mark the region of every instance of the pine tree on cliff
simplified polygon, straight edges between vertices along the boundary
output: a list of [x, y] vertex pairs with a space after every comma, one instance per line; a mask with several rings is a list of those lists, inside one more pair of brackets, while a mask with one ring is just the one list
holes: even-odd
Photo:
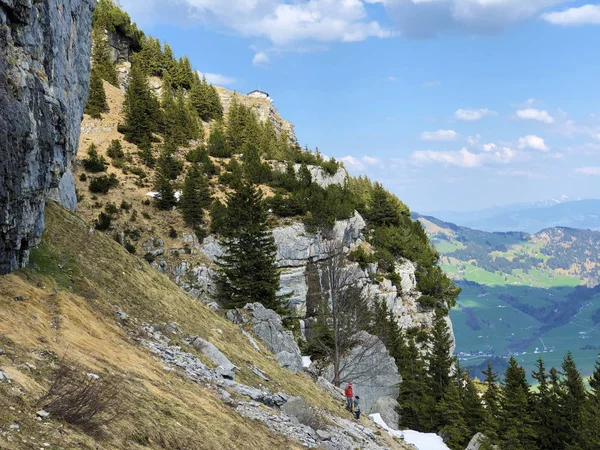
[[150, 144], [153, 140], [153, 133], [156, 131], [159, 114], [159, 108], [158, 101], [150, 91], [145, 74], [135, 63], [132, 67], [130, 75], [130, 81], [126, 89], [124, 105], [124, 115], [125, 123], [118, 128], [125, 135], [125, 139], [143, 148]]
[[451, 355], [452, 338], [445, 319], [446, 316], [440, 311], [436, 311], [436, 313], [430, 338], [431, 340], [430, 350], [427, 356], [428, 368], [428, 380], [431, 393], [437, 404], [442, 397], [450, 381], [450, 374], [452, 370], [453, 363], [453, 359]]
[[370, 223], [377, 226], [400, 226], [400, 216], [398, 207], [390, 193], [384, 189], [382, 185], [378, 183], [375, 183], [371, 194], [367, 216]]
[[180, 210], [187, 225], [193, 227], [197, 227], [201, 225], [204, 217], [204, 211], [210, 207], [212, 199], [207, 178], [202, 173], [197, 164], [193, 164], [187, 171], [178, 208]]
[[107, 111], [108, 105], [102, 79], [98, 71], [93, 67], [90, 74], [90, 91], [88, 101], [84, 112], [93, 118], [100, 119], [103, 112]]
[[241, 307], [248, 303], [259, 302], [266, 307], [281, 313], [283, 309], [282, 300], [276, 295], [279, 288], [279, 275], [275, 262], [276, 247], [273, 235], [269, 229], [267, 213], [260, 190], [250, 183], [244, 180], [234, 184], [233, 191], [227, 195], [226, 226], [221, 231], [221, 245], [225, 253], [219, 262], [220, 270], [218, 299], [229, 308]]
[[525, 370], [517, 362], [513, 357], [511, 357], [505, 375], [500, 404], [500, 434], [502, 441], [501, 449], [506, 450], [537, 450], [537, 444], [536, 440], [537, 436], [533, 420], [530, 414], [531, 402], [528, 382], [527, 382]]
[[106, 30], [96, 27], [92, 33], [93, 40], [92, 57], [91, 55], [92, 65], [97, 72], [101, 79], [105, 80], [114, 86], [118, 86], [118, 82], [116, 69], [110, 57], [110, 52], [105, 31]]
[[199, 116], [202, 120], [207, 122], [213, 119], [221, 119], [223, 115], [223, 108], [218, 94], [215, 88], [207, 82], [206, 78], [203, 76], [201, 81], [198, 74], [196, 71], [193, 75], [190, 90], [190, 100], [191, 104], [197, 112]]
[[135, 63], [139, 64], [142, 71], [148, 76], [161, 76], [163, 71], [162, 66], [164, 57], [161, 46], [160, 40], [151, 36], [146, 36], [142, 41], [142, 50], [135, 55], [136, 60]]

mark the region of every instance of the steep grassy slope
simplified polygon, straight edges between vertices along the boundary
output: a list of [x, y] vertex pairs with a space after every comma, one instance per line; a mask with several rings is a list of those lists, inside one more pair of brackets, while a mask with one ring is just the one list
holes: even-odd
[[[3, 303], [0, 309], [0, 368], [13, 377], [13, 383], [0, 382], [0, 430], [6, 431], [11, 424], [20, 424], [20, 432], [0, 433], [0, 449], [37, 448], [45, 441], [55, 448], [144, 448], [193, 449], [300, 448], [297, 444], [272, 433], [261, 423], [244, 418], [220, 400], [214, 392], [190, 381], [177, 371], [168, 370], [136, 341], [141, 323], [177, 322], [180, 331], [210, 339], [239, 369], [238, 380], [253, 387], [265, 383], [269, 389], [303, 397], [312, 404], [331, 412], [343, 414], [339, 404], [317, 387], [306, 374], [295, 375], [280, 368], [266, 351], [257, 352], [237, 327], [181, 292], [178, 287], [143, 261], [129, 254], [105, 234], [93, 231], [82, 219], [54, 205], [48, 205], [46, 216], [47, 226], [41, 246], [34, 250], [30, 268], [0, 278], [0, 297]], [[96, 441], [79, 430], [57, 421], [41, 422], [35, 420], [36, 401], [48, 386], [53, 367], [61, 357], [78, 362], [95, 374], [117, 373], [126, 379], [122, 400], [128, 413], [107, 428], [104, 439]], [[251, 371], [254, 365], [270, 376], [267, 384]], [[114, 315], [116, 306], [129, 315], [129, 320], [122, 322]], [[400, 444], [389, 441], [390, 448], [403, 448]], [[24, 301], [13, 301], [14, 297], [23, 297]]]

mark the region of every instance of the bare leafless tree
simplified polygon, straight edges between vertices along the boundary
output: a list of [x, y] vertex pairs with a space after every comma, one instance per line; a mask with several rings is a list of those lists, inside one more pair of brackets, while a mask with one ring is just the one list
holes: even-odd
[[[348, 365], [356, 363], [347, 359], [351, 350], [359, 346], [371, 347], [364, 332], [370, 325], [371, 317], [367, 298], [360, 283], [356, 265], [349, 263], [342, 242], [335, 240], [327, 240], [322, 243], [322, 248], [327, 257], [320, 265], [322, 288], [328, 295], [323, 296], [322, 303], [316, 312], [316, 321], [320, 330], [310, 337], [311, 345], [315, 346], [333, 365], [332, 383], [339, 387], [342, 381], [340, 375], [348, 369]], [[360, 358], [369, 353], [365, 347], [365, 351], [353, 352]]]

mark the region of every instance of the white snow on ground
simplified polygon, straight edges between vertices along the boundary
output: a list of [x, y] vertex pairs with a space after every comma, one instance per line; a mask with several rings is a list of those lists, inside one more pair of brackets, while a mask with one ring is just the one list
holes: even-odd
[[302, 364], [304, 368], [308, 368], [311, 364], [312, 362], [310, 356], [302, 356]]
[[432, 433], [423, 433], [411, 430], [398, 431], [391, 428], [384, 421], [379, 413], [368, 415], [375, 423], [387, 431], [393, 436], [403, 439], [407, 443], [415, 445], [420, 450], [450, 450], [443, 441], [441, 437]]

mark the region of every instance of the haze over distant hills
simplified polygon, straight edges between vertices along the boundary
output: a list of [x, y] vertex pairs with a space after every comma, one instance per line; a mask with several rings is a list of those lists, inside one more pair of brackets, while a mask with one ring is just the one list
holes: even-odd
[[573, 199], [566, 196], [562, 196], [556, 199], [544, 200], [531, 203], [518, 203], [492, 207], [474, 211], [438, 211], [427, 214], [442, 220], [485, 231], [522, 231], [530, 233], [536, 233], [543, 229], [555, 227], [566, 227], [596, 230], [600, 230], [600, 199]]
[[[456, 225], [428, 216], [416, 216], [421, 222], [440, 255], [441, 268], [462, 288], [457, 307], [451, 313], [457, 344], [457, 352], [464, 366], [472, 369], [474, 377], [480, 374], [480, 367], [489, 357], [495, 357], [494, 364], [500, 367], [507, 355], [515, 355], [529, 372], [533, 367], [535, 361], [542, 353], [548, 366], [559, 365], [564, 352], [571, 350], [584, 374], [592, 373], [594, 360], [600, 348], [597, 343], [600, 337], [600, 232], [562, 227], [547, 228], [535, 234], [520, 232], [487, 232]], [[565, 202], [564, 206], [579, 202]]]

